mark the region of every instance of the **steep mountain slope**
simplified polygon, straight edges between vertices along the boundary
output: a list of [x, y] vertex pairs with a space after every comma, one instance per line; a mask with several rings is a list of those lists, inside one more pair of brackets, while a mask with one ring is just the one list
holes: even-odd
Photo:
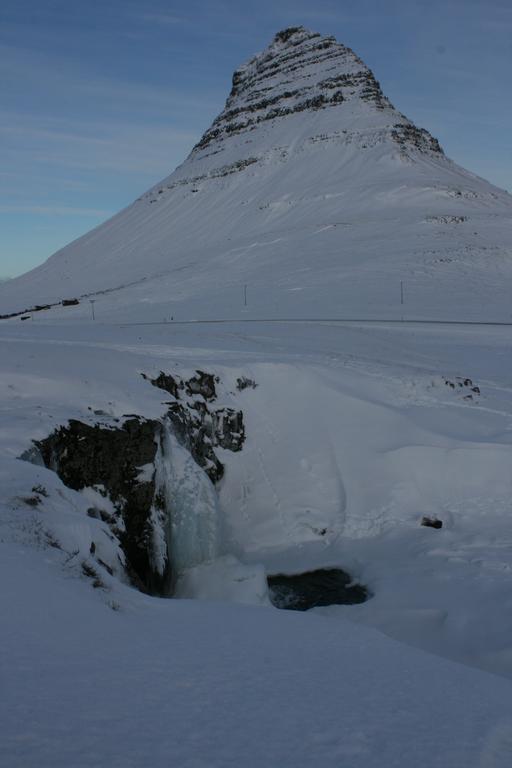
[[[87, 294], [101, 301], [102, 317], [162, 320], [162, 316], [199, 317], [239, 316], [244, 306], [243, 285], [248, 284], [248, 311], [255, 316], [395, 316], [400, 313], [400, 280], [406, 283], [407, 313], [425, 317], [482, 317], [488, 315], [490, 302], [496, 316], [508, 316], [508, 282], [512, 276], [512, 197], [447, 160], [436, 139], [398, 112], [383, 94], [371, 71], [352, 51], [334, 40], [298, 27], [278, 33], [268, 48], [234, 73], [232, 90], [223, 110], [181, 166], [121, 213], [52, 256], [44, 265], [0, 288], [0, 314]], [[89, 307], [72, 310], [78, 316]]]

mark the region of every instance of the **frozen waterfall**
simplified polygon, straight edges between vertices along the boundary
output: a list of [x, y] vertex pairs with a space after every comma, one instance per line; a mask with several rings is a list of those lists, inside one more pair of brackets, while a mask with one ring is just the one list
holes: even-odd
[[169, 421], [164, 419], [161, 440], [156, 462], [157, 483], [164, 495], [170, 525], [169, 538], [169, 551], [173, 567], [179, 572], [220, 556], [220, 512], [215, 488], [206, 474], [193, 459], [189, 451], [179, 443], [173, 432]]

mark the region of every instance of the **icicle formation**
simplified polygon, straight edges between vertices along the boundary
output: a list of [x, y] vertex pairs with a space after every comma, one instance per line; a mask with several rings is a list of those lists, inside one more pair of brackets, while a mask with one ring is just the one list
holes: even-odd
[[157, 483], [164, 495], [169, 521], [169, 551], [173, 568], [178, 572], [218, 557], [220, 550], [220, 516], [215, 489], [207, 476], [184, 447], [180, 445], [173, 433], [170, 421], [165, 418], [163, 425], [161, 444], [156, 460]]

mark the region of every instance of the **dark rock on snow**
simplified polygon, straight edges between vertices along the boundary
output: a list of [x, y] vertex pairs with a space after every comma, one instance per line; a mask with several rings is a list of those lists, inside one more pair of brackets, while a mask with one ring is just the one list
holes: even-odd
[[128, 576], [143, 591], [153, 594], [168, 594], [171, 582], [171, 567], [168, 559], [163, 573], [156, 568], [153, 547], [153, 529], [155, 516], [164, 517], [166, 513], [159, 504], [154, 469], [149, 479], [140, 479], [140, 468], [146, 465], [154, 465], [161, 427], [160, 421], [133, 418], [126, 421], [119, 427], [86, 424], [76, 420], [70, 420], [69, 424], [58, 429], [46, 438], [36, 443], [46, 466], [56, 472], [65, 485], [75, 490], [94, 486], [114, 503], [116, 516], [91, 513], [107, 522], [118, 539], [126, 556]]
[[[227, 407], [213, 409], [209, 405], [217, 396], [215, 384], [220, 380], [213, 375], [197, 370], [196, 375], [186, 380], [161, 372], [156, 378], [148, 380], [155, 386], [171, 394], [177, 402], [169, 403], [168, 416], [172, 423], [177, 438], [191, 453], [196, 463], [203, 468], [214, 483], [218, 482], [224, 474], [224, 466], [215, 453], [215, 448], [219, 447], [236, 452], [241, 450], [245, 437], [245, 430], [243, 422], [243, 413]], [[188, 395], [192, 400], [183, 400], [183, 395]]]
[[[77, 491], [92, 486], [113, 503], [115, 513], [91, 507], [87, 515], [105, 522], [119, 542], [126, 559], [125, 568], [134, 586], [149, 594], [170, 595], [174, 578], [168, 543], [163, 566], [162, 554], [155, 551], [155, 539], [167, 538], [173, 509], [168, 509], [163, 489], [158, 486], [155, 464], [162, 434], [162, 422], [128, 414], [123, 424], [89, 424], [73, 419], [65, 426], [61, 426], [43, 440], [34, 442], [35, 448], [25, 453], [22, 458], [32, 461], [36, 460], [57, 473], [64, 484]], [[245, 436], [242, 412], [226, 407], [214, 409], [209, 405], [216, 396], [215, 384], [220, 380], [211, 374], [196, 370], [196, 375], [187, 380], [161, 372], [151, 383], [169, 393], [175, 400], [169, 404], [167, 416], [180, 443], [188, 449], [196, 462], [215, 484], [224, 475], [224, 466], [213, 450], [218, 447], [233, 451], [241, 450]], [[34, 496], [35, 504], [41, 498]]]
[[270, 598], [274, 606], [281, 609], [305, 611], [315, 607], [337, 604], [355, 604], [365, 602], [370, 596], [368, 590], [362, 585], [353, 583], [349, 574], [338, 568], [316, 570], [294, 575], [279, 574], [267, 576]]
[[436, 529], [441, 529], [443, 525], [442, 521], [435, 517], [424, 516], [421, 521], [421, 525], [425, 527], [430, 527]]

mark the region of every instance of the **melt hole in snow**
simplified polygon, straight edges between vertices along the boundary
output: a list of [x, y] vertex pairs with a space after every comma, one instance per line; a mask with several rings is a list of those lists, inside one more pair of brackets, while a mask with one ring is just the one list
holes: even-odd
[[365, 602], [371, 595], [364, 585], [354, 584], [349, 574], [338, 568], [316, 570], [294, 575], [277, 574], [268, 576], [267, 581], [269, 588], [269, 597], [274, 606], [281, 609], [305, 611], [315, 607], [337, 604], [355, 604]]

